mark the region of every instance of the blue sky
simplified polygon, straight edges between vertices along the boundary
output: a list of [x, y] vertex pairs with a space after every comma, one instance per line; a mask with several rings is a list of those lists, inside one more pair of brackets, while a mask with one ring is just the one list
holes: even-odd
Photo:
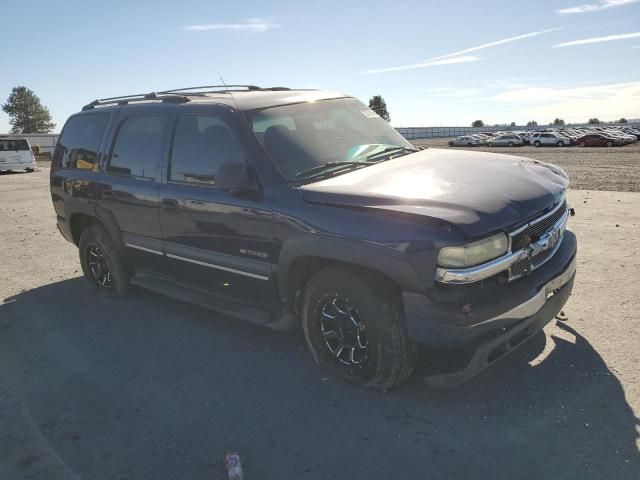
[[[640, 116], [640, 0], [470, 1], [444, 2], [419, 0], [373, 1], [222, 1], [206, 0], [160, 1], [24, 1], [4, 2], [0, 32], [0, 99], [4, 102], [13, 86], [24, 85], [34, 90], [51, 112], [59, 129], [69, 115], [94, 98], [218, 82], [221, 75], [226, 82], [323, 88], [347, 92], [366, 102], [371, 95], [382, 94], [387, 101], [394, 126], [466, 125], [478, 117], [490, 123], [535, 120], [543, 124], [558, 116], [568, 121], [583, 121], [592, 116], [607, 119]], [[0, 133], [9, 130], [8, 117], [0, 112]]]

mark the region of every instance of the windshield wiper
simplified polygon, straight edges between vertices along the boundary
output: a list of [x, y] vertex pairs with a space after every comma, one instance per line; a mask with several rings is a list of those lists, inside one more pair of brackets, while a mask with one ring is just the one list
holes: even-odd
[[330, 173], [334, 173], [346, 169], [354, 168], [354, 167], [374, 164], [378, 162], [360, 161], [333, 161], [324, 163], [303, 171], [296, 173], [296, 178], [303, 178], [311, 176], [317, 173], [322, 173], [326, 170], [330, 170], [336, 167], [343, 166], [345, 168], [340, 168]]
[[385, 155], [391, 154], [397, 152], [407, 152], [404, 154], [414, 153], [419, 151], [418, 149], [414, 148], [398, 146], [392, 146], [384, 149], [380, 151], [370, 154], [365, 157], [367, 161], [380, 156]]

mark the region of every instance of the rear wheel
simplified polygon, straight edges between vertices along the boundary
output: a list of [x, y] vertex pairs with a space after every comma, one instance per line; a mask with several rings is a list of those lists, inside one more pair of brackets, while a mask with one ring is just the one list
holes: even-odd
[[535, 147], [540, 147], [541, 144], [540, 141], [535, 141], [534, 144]]
[[586, 146], [586, 142], [582, 141], [578, 144], [582, 147], [585, 147]]
[[606, 145], [607, 147], [611, 147], [613, 146], [613, 142], [611, 141], [607, 141]]
[[513, 147], [514, 145], [514, 143], [513, 142], [509, 142], [508, 145], [508, 147]]
[[410, 376], [416, 366], [418, 347], [409, 340], [399, 294], [389, 283], [364, 271], [340, 266], [328, 266], [319, 271], [309, 280], [304, 293], [302, 311], [302, 324], [306, 343], [315, 361], [322, 369], [343, 380], [364, 387], [386, 391], [400, 384]]
[[566, 144], [562, 141], [558, 141], [557, 144], [558, 147], [562, 147]]
[[113, 296], [123, 297], [127, 294], [129, 286], [129, 277], [127, 269], [113, 242], [104, 228], [99, 225], [93, 225], [84, 230], [81, 235], [79, 245], [79, 252], [82, 270], [85, 277], [89, 284], [92, 291]]

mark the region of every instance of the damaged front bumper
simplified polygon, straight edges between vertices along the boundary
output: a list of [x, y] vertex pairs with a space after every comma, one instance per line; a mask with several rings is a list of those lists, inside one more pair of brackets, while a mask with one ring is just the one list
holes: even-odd
[[533, 310], [532, 314], [509, 328], [504, 328], [500, 331], [486, 334], [472, 341], [471, 344], [465, 345], [467, 351], [473, 352], [467, 365], [456, 372], [429, 376], [424, 378], [428, 385], [435, 388], [443, 388], [456, 386], [470, 379], [512, 351], [542, 329], [559, 313], [571, 294], [575, 276], [576, 262], [575, 257], [568, 269], [558, 277], [547, 284], [540, 293], [511, 312], [504, 313], [505, 317], [519, 315]]
[[496, 289], [480, 301], [470, 304], [468, 309], [461, 309], [459, 304], [444, 304], [430, 300], [423, 295], [404, 293], [405, 312], [410, 338], [425, 345], [449, 349], [459, 347], [466, 353], [466, 364], [452, 373], [437, 374], [424, 378], [429, 385], [435, 387], [449, 387], [457, 385], [471, 378], [510, 352], [548, 324], [561, 310], [571, 293], [576, 269], [576, 240], [572, 232], [566, 232], [561, 246], [547, 265], [529, 276]]

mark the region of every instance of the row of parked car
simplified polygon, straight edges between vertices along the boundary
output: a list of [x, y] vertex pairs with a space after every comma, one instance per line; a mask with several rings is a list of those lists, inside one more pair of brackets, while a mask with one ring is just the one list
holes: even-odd
[[640, 127], [631, 126], [619, 127], [595, 127], [555, 128], [542, 130], [528, 131], [486, 132], [461, 136], [449, 141], [449, 146], [506, 146], [510, 147], [526, 145], [532, 145], [536, 147], [547, 146], [561, 147], [575, 145], [583, 147], [605, 147], [621, 146], [636, 142], [640, 139]]

